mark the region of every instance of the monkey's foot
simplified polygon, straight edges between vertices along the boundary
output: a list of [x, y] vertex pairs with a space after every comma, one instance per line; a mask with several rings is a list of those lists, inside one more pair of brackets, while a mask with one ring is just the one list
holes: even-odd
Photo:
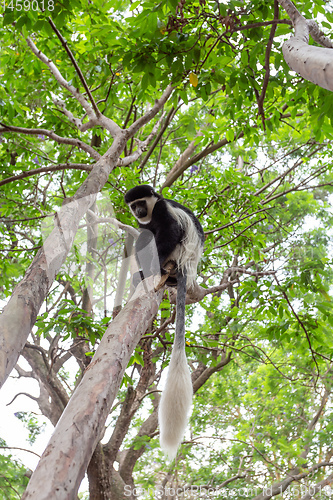
[[169, 286], [175, 286], [177, 285], [177, 281], [175, 277], [174, 278], [175, 275], [176, 265], [174, 261], [170, 261], [163, 267], [162, 271], [165, 273], [161, 276], [160, 280], [155, 290], [156, 291], [160, 290], [166, 283]]

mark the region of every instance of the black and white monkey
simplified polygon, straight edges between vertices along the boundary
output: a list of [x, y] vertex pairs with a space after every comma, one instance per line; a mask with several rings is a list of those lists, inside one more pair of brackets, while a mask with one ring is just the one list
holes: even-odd
[[[160, 441], [162, 449], [166, 452], [170, 459], [174, 458], [184, 435], [192, 402], [193, 389], [185, 352], [185, 304], [186, 290], [193, 286], [196, 278], [197, 268], [202, 252], [205, 238], [203, 230], [199, 221], [189, 209], [172, 200], [166, 199], [156, 193], [152, 187], [147, 185], [139, 185], [126, 192], [125, 200], [134, 216], [138, 220], [141, 232], [136, 244], [136, 256], [140, 269], [140, 273], [144, 278], [157, 273], [165, 274], [165, 265], [171, 261], [175, 263], [177, 271], [176, 278], [169, 278], [166, 284], [177, 285], [176, 322], [175, 337], [166, 384], [160, 401], [159, 408]], [[152, 253], [152, 241], [156, 246], [158, 257], [157, 266]]]

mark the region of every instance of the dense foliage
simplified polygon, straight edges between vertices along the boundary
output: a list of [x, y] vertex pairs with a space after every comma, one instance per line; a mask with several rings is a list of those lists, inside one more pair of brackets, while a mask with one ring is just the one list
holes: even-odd
[[[282, 58], [281, 45], [291, 33], [290, 21], [275, 1], [187, 1], [135, 2], [74, 0], [50, 4], [50, 11], [11, 9], [9, 4], [0, 19], [0, 187], [0, 285], [4, 300], [22, 278], [54, 222], [54, 214], [85, 180], [96, 158], [107, 151], [113, 139], [101, 126], [86, 130], [75, 126], [75, 116], [88, 123], [79, 102], [70, 95], [26, 43], [26, 36], [55, 64], [65, 80], [85, 94], [81, 79], [66, 50], [66, 40], [100, 111], [124, 128], [145, 113], [171, 81], [174, 91], [158, 118], [161, 125], [145, 152], [131, 164], [114, 169], [96, 203], [95, 213], [106, 221], [98, 225], [98, 237], [83, 220], [74, 245], [50, 292], [23, 353], [40, 385], [39, 410], [55, 425], [98, 344], [107, 323], [111, 320], [126, 233], [113, 226], [111, 216], [126, 224], [135, 224], [122, 200], [125, 192], [139, 182], [150, 183], [165, 194], [190, 207], [200, 219], [207, 236], [198, 283], [208, 291], [202, 302], [188, 306], [187, 351], [196, 393], [189, 431], [175, 464], [168, 465], [159, 449], [156, 428], [157, 391], [162, 373], [169, 362], [175, 316], [167, 291], [159, 313], [138, 346], [126, 371], [118, 402], [109, 419], [116, 431], [108, 433], [93, 459], [108, 466], [99, 469], [100, 476], [110, 478], [112, 498], [123, 498], [113, 483], [144, 488], [143, 498], [153, 498], [158, 488], [182, 488], [195, 497], [198, 489], [217, 498], [254, 498], [274, 483], [284, 498], [301, 498], [314, 484], [321, 493], [332, 483], [332, 360], [333, 350], [331, 285], [333, 280], [331, 244], [332, 142], [333, 94], [304, 80], [290, 70]], [[304, 16], [321, 20], [322, 29], [329, 32], [333, 18], [325, 1], [297, 3]], [[135, 139], [144, 140], [156, 126], [156, 118], [140, 131]], [[64, 364], [73, 357], [78, 362], [75, 381]], [[103, 484], [92, 466], [88, 474], [91, 485]], [[132, 155], [138, 145], [130, 139], [122, 156]], [[11, 477], [20, 466], [4, 457]], [[117, 445], [114, 450], [115, 432], [126, 429]], [[103, 498], [103, 492], [93, 492], [91, 498]], [[8, 486], [5, 498], [11, 498]]]
[[[0, 487], [1, 497], [5, 500], [14, 500], [20, 497], [24, 491], [32, 471], [27, 470], [24, 466], [12, 457], [12, 455], [4, 455], [0, 454]], [[0, 448], [6, 448], [6, 442], [2, 439], [0, 439]]]

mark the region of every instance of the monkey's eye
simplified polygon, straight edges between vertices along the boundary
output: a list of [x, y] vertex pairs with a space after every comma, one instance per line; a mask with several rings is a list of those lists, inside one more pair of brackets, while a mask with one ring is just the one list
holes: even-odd
[[134, 211], [136, 207], [136, 203], [135, 202], [131, 204], [131, 207]]

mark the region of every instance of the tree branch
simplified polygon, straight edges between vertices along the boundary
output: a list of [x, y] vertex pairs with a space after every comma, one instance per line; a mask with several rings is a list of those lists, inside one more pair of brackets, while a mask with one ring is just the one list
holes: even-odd
[[138, 130], [144, 125], [150, 121], [162, 108], [169, 98], [172, 93], [173, 88], [170, 84], [166, 89], [160, 99], [156, 100], [155, 103], [150, 110], [128, 127], [127, 132], [128, 138], [133, 137]]
[[23, 395], [24, 395], [37, 402], [38, 402], [38, 397], [32, 396], [31, 394], [24, 392], [20, 392], [15, 395], [10, 402], [6, 404], [6, 406], [10, 406], [15, 400], [18, 396]]
[[77, 100], [85, 110], [89, 117], [94, 117], [95, 115], [93, 110], [90, 106], [88, 102], [85, 98], [74, 86], [69, 84], [66, 79], [62, 76], [60, 72], [54, 63], [44, 54], [38, 49], [29, 36], [26, 40], [28, 45], [37, 58], [41, 60], [50, 70], [54, 77], [58, 82], [62, 86], [72, 94]]
[[141, 171], [147, 162], [159, 141], [163, 135], [164, 132], [172, 120], [175, 113], [175, 111], [174, 107], [172, 107], [168, 114], [164, 123], [159, 133], [155, 139], [149, 150], [146, 155], [143, 159], [139, 167], [140, 172]]
[[81, 81], [83, 86], [87, 93], [93, 108], [98, 119], [101, 114], [97, 106], [88, 86], [83, 75], [81, 70], [78, 65], [71, 51], [68, 46], [67, 42], [56, 27], [52, 19], [49, 16], [48, 21], [50, 25], [56, 34], [67, 53], [79, 77]]
[[314, 352], [312, 348], [311, 342], [308, 331], [307, 330], [303, 322], [298, 315], [292, 305], [287, 294], [283, 289], [275, 273], [274, 277], [278, 286], [287, 302], [292, 312], [292, 313], [297, 320], [304, 332], [308, 343], [311, 354], [312, 357], [317, 369], [317, 378], [319, 378], [320, 373], [317, 361]]
[[45, 129], [32, 129], [7, 125], [1, 122], [2, 127], [0, 127], [0, 133], [9, 133], [7, 132], [22, 133], [28, 135], [44, 135], [48, 137], [56, 142], [60, 144], [67, 144], [72, 146], [77, 147], [88, 153], [94, 160], [97, 160], [102, 156], [90, 146], [78, 139], [70, 138], [66, 138], [59, 136], [52, 131]]
[[[270, 33], [266, 48], [265, 59], [265, 64], [264, 68], [265, 70], [265, 74], [261, 93], [258, 100], [258, 112], [262, 119], [262, 123], [265, 131], [265, 117], [263, 105], [268, 84], [270, 75], [270, 55], [274, 38], [275, 32], [276, 32], [277, 24], [273, 24], [271, 27]], [[277, 1], [278, 0], [274, 0], [274, 20], [279, 18], [279, 5]]]
[[120, 158], [117, 165], [120, 166], [126, 166], [132, 163], [138, 159], [146, 149], [149, 144], [153, 138], [156, 134], [162, 120], [163, 120], [165, 113], [162, 113], [162, 115], [156, 123], [153, 128], [152, 131], [144, 141], [141, 141], [137, 139], [135, 141], [137, 145], [137, 149], [130, 155], [125, 157], [126, 158]]
[[225, 138], [221, 140], [214, 144], [211, 144], [203, 150], [187, 160], [182, 166], [179, 170], [169, 177], [168, 182], [165, 181], [160, 189], [171, 186], [182, 174], [184, 172], [192, 165], [217, 150], [226, 145], [243, 137], [245, 132], [241, 131], [239, 134], [235, 134], [233, 141], [230, 141]]
[[[162, 186], [161, 190], [163, 190], [163, 188], [171, 185], [170, 178], [171, 180], [175, 177], [177, 178], [184, 172], [183, 167], [185, 165], [186, 161], [194, 152], [198, 144], [197, 143], [195, 138], [194, 140], [190, 142], [190, 143], [185, 150], [180, 156], [168, 174]], [[196, 136], [202, 135], [200, 131]]]
[[317, 493], [321, 493], [324, 487], [332, 483], [333, 479], [333, 474], [328, 475], [326, 478], [314, 485], [308, 489], [312, 491], [307, 492], [304, 496], [302, 496], [301, 500], [311, 500]]
[[40, 455], [39, 455], [35, 452], [31, 450], [22, 448], [21, 447], [7, 446], [0, 446], [1, 450], [2, 449], [19, 450], [28, 452], [33, 454], [39, 458], [40, 458]]
[[92, 170], [92, 166], [85, 164], [58, 164], [58, 165], [47, 167], [43, 167], [23, 172], [23, 173], [0, 180], [0, 186], [19, 180], [25, 178], [43, 173], [51, 172], [56, 171], [60, 171], [70, 169], [88, 171], [88, 172]]
[[[295, 31], [295, 36], [290, 38], [287, 42], [284, 43], [282, 49], [285, 60], [291, 69], [296, 72], [304, 78], [328, 90], [333, 91], [333, 51], [330, 49], [333, 48], [333, 44], [328, 38], [324, 36], [316, 26], [315, 20], [307, 21], [299, 12], [290, 0], [278, 0], [281, 6], [285, 9], [291, 20]], [[313, 33], [315, 40], [325, 44], [327, 48], [312, 46], [308, 44], [310, 32]]]

